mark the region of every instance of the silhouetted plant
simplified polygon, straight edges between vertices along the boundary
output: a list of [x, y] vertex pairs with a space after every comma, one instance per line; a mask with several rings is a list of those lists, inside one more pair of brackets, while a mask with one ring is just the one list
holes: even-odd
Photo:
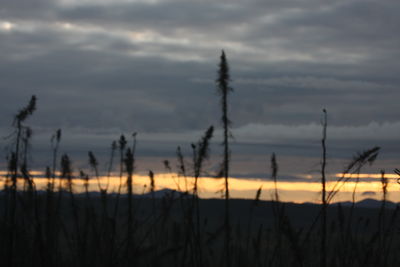
[[92, 151], [90, 151], [88, 152], [89, 160], [89, 165], [93, 170], [95, 174], [96, 179], [98, 184], [98, 189], [102, 192], [106, 193], [106, 189], [101, 186], [99, 174], [98, 169], [98, 162], [95, 156]]
[[321, 267], [325, 267], [327, 264], [327, 254], [326, 250], [327, 244], [326, 238], [327, 232], [327, 210], [326, 187], [326, 176], [325, 172], [326, 166], [326, 152], [327, 118], [327, 113], [326, 109], [323, 109], [323, 120], [322, 124], [323, 128], [322, 141], [321, 139], [322, 147], [321, 179], [322, 189], [322, 209], [321, 232]]
[[52, 177], [54, 181], [56, 174], [56, 168], [57, 156], [60, 143], [61, 139], [62, 133], [61, 129], [58, 129], [51, 139], [51, 143], [53, 151], [53, 160], [52, 173]]
[[124, 135], [121, 135], [119, 140], [118, 141], [118, 146], [120, 154], [120, 168], [119, 179], [119, 183], [116, 201], [115, 202], [114, 213], [114, 217], [116, 217], [118, 213], [119, 208], [119, 204], [121, 192], [123, 184], [122, 180], [124, 168], [124, 156], [125, 150], [127, 143], [126, 139]]
[[73, 182], [72, 180], [73, 176], [71, 162], [68, 155], [67, 154], [63, 154], [61, 158], [61, 171], [60, 178], [65, 179], [66, 179], [66, 190], [67, 190], [72, 193], [73, 191]]
[[326, 198], [326, 203], [330, 203], [334, 197], [339, 191], [344, 184], [352, 177], [351, 174], [355, 174], [359, 173], [362, 167], [366, 164], [372, 165], [376, 159], [379, 153], [380, 147], [376, 146], [370, 149], [369, 149], [357, 154], [347, 166], [343, 172], [342, 171], [342, 176], [338, 179], [331, 190], [328, 194]]
[[193, 145], [194, 153], [194, 176], [195, 180], [194, 187], [194, 195], [197, 195], [198, 190], [197, 186], [198, 180], [201, 174], [203, 163], [209, 156], [209, 146], [211, 138], [212, 138], [214, 129], [213, 126], [210, 126], [201, 139], [198, 143], [197, 145]]
[[127, 143], [127, 142], [124, 135], [121, 135], [118, 144], [119, 142], [120, 158], [120, 179], [122, 179], [123, 172], [123, 168], [124, 164], [123, 165], [124, 159], [124, 154]]
[[229, 86], [230, 79], [229, 68], [227, 60], [224, 51], [222, 51], [220, 58], [219, 68], [218, 73], [218, 77], [216, 81], [219, 93], [221, 97], [221, 103], [223, 132], [224, 159], [223, 160], [223, 174], [225, 181], [225, 215], [226, 239], [225, 243], [226, 249], [226, 265], [230, 267], [230, 261], [231, 257], [230, 252], [230, 225], [229, 212], [230, 214], [229, 205], [229, 184], [228, 180], [229, 176], [229, 166], [230, 156], [229, 143], [228, 139], [230, 135], [229, 130], [230, 121], [228, 117], [228, 94], [234, 90]]
[[186, 169], [184, 159], [184, 157], [181, 150], [180, 146], [178, 146], [176, 152], [177, 159], [178, 163], [177, 166], [178, 170], [178, 174], [179, 176], [183, 176], [185, 185], [185, 193], [188, 193], [188, 187], [187, 180]]
[[14, 171], [15, 180], [17, 176], [17, 169], [19, 164], [20, 150], [20, 146], [22, 139], [23, 130], [27, 130], [26, 129], [22, 124], [36, 109], [36, 97], [37, 96], [33, 95], [30, 100], [27, 106], [21, 109], [14, 118], [13, 125], [16, 129], [16, 140], [15, 145], [16, 163], [16, 167], [17, 167]]
[[150, 191], [152, 194], [153, 195], [154, 195], [155, 187], [155, 183], [154, 174], [150, 169], [149, 173], [150, 183]]
[[[11, 184], [9, 188], [10, 196], [10, 209], [7, 210], [11, 213], [7, 215], [8, 224], [10, 225], [9, 234], [8, 238], [10, 243], [8, 247], [9, 261], [5, 261], [7, 265], [12, 266], [15, 264], [15, 246], [14, 241], [16, 217], [17, 201], [17, 189], [18, 169], [21, 165], [20, 160], [21, 146], [21, 142], [23, 142], [23, 133], [28, 128], [24, 126], [23, 123], [36, 109], [36, 97], [37, 96], [33, 95], [30, 100], [27, 106], [23, 108], [15, 115], [13, 123], [13, 127], [15, 127], [15, 146], [9, 158], [9, 162], [8, 167], [11, 179]], [[26, 166], [22, 169], [25, 172], [25, 176], [29, 177]]]
[[[134, 157], [132, 152], [130, 148], [128, 148], [126, 152], [125, 159], [125, 164], [127, 175], [126, 185], [127, 187], [128, 204], [127, 231], [127, 253], [129, 253], [129, 249], [133, 248], [132, 247], [133, 233], [133, 213], [132, 215], [133, 209], [132, 211], [133, 205], [132, 201], [133, 189], [133, 182], [132, 177], [133, 179], [134, 163]], [[131, 254], [127, 254], [127, 257], [131, 258]]]
[[279, 196], [277, 182], [277, 178], [278, 166], [275, 153], [273, 153], [271, 157], [271, 169], [272, 179], [274, 183], [274, 200], [277, 202], [279, 202]]

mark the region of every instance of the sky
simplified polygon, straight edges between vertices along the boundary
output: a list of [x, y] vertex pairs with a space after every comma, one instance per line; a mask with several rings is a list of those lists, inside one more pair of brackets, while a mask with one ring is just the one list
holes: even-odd
[[[38, 109], [28, 123], [34, 131], [32, 143], [32, 166], [38, 170], [50, 162], [50, 137], [60, 127], [63, 132], [61, 150], [72, 155], [77, 169], [87, 165], [86, 152], [91, 149], [105, 166], [111, 142], [123, 134], [128, 136], [137, 131], [137, 172], [142, 174], [151, 169], [159, 173], [165, 172], [162, 161], [168, 158], [174, 168], [175, 149], [179, 144], [190, 159], [190, 144], [197, 141], [210, 125], [217, 127], [210, 152], [212, 157], [205, 167], [210, 174], [218, 168], [222, 154], [219, 98], [215, 84], [221, 50], [225, 50], [229, 63], [233, 92], [229, 97], [229, 115], [232, 121], [232, 177], [270, 180], [269, 158], [273, 152], [277, 154], [280, 178], [283, 182], [298, 182], [308, 176], [317, 181], [321, 161], [322, 109], [328, 110], [328, 171], [333, 181], [356, 153], [375, 146], [381, 146], [381, 152], [375, 164], [365, 169], [365, 173], [377, 173], [384, 168], [390, 174], [399, 164], [400, 113], [399, 104], [400, 38], [398, 34], [400, 2], [396, 0], [369, 1], [365, 0], [322, 1], [318, 0], [279, 1], [265, 0], [231, 1], [213, 0], [192, 1], [184, 0], [12, 0], [0, 0], [0, 131], [3, 160], [11, 141], [6, 138], [12, 131], [12, 118], [34, 93], [38, 99]], [[0, 164], [4, 169], [5, 159]]]

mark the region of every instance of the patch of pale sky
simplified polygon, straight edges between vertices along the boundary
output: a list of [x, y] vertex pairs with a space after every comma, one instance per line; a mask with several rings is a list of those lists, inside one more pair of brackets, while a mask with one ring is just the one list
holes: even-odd
[[13, 30], [16, 26], [17, 25], [8, 21], [1, 21], [0, 24], [0, 29], [7, 32]]

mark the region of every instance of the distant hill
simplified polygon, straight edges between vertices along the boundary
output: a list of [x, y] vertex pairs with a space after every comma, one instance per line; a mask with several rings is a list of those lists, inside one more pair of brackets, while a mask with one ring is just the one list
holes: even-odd
[[177, 198], [181, 196], [185, 197], [189, 197], [193, 195], [189, 193], [184, 193], [176, 190], [168, 189], [161, 189], [163, 190], [154, 191], [153, 193], [149, 192], [144, 194], [139, 195], [135, 195], [135, 197], [144, 198], [161, 198], [166, 197]]
[[[189, 197], [193, 195], [191, 194], [187, 194], [176, 190], [168, 189], [163, 189], [161, 190], [155, 191], [152, 193], [150, 192], [142, 194], [133, 194], [134, 199], [135, 198], [153, 198], [160, 199], [164, 197], [174, 198], [172, 199], [178, 198], [181, 196], [185, 197]], [[100, 192], [96, 191], [93, 191], [89, 193], [91, 197], [99, 197], [101, 196]], [[86, 196], [86, 193], [80, 193], [76, 194], [78, 197], [82, 197]], [[117, 193], [112, 193], [108, 194], [111, 198], [117, 195]], [[127, 194], [121, 194], [122, 199], [123, 198], [127, 196]], [[65, 194], [69, 194], [68, 192], [64, 192]], [[44, 193], [43, 190], [42, 193]]]
[[[177, 199], [181, 197], [188, 198], [192, 197], [193, 195], [189, 193], [184, 193], [176, 190], [168, 189], [163, 189], [161, 190], [155, 191], [152, 193], [150, 192], [142, 194], [133, 194], [134, 198], [140, 198], [147, 199], [151, 198], [160, 199], [166, 197]], [[382, 207], [382, 202], [383, 201], [369, 198], [364, 199], [355, 203], [355, 207], [360, 208], [369, 208], [376, 209]], [[330, 204], [329, 206], [333, 207], [337, 207], [339, 204], [343, 207], [352, 207], [352, 201], [344, 201]], [[321, 205], [317, 203], [307, 202], [300, 204], [292, 203], [287, 201], [286, 205], [301, 206], [318, 206]], [[386, 201], [385, 206], [386, 209], [395, 209], [398, 204], [390, 201]], [[99, 197], [101, 196], [100, 192], [96, 191], [89, 192], [91, 197]], [[241, 201], [246, 202], [253, 201], [250, 199], [230, 199], [233, 201]], [[75, 196], [79, 198], [81, 197], [85, 197], [87, 193], [76, 193]], [[37, 193], [38, 195], [42, 195], [47, 192], [43, 190], [38, 190]], [[272, 201], [265, 200], [259, 202], [267, 204], [274, 202]], [[62, 195], [68, 196], [70, 193], [66, 191], [62, 191]], [[118, 193], [110, 193], [109, 196], [114, 198]], [[126, 194], [121, 194], [122, 199], [127, 196]], [[4, 194], [4, 191], [0, 191], [0, 195]]]
[[[365, 199], [355, 203], [356, 208], [357, 207], [366, 208], [381, 208], [382, 206], [382, 201], [374, 199], [368, 198], [366, 199]], [[385, 208], [394, 209], [396, 208], [397, 205], [398, 204], [390, 201], [386, 201], [385, 206]], [[348, 201], [344, 202], [341, 202], [335, 203], [331, 205], [337, 205], [340, 203], [340, 205], [348, 207], [352, 205], [352, 202]]]

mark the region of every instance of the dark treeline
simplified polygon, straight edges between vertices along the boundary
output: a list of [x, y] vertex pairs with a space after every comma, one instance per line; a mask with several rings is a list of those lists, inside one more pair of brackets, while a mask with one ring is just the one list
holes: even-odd
[[[199, 198], [198, 178], [205, 173], [204, 164], [210, 155], [209, 146], [213, 136], [214, 126], [209, 127], [199, 141], [191, 144], [192, 154], [186, 159], [178, 146], [176, 170], [168, 161], [164, 161], [165, 168], [185, 179], [185, 188], [158, 196], [154, 173], [149, 171], [149, 192], [142, 196], [134, 194], [136, 132], [128, 138], [123, 135], [116, 141], [112, 142], [107, 170], [108, 179], [114, 171], [119, 172], [120, 183], [116, 193], [110, 194], [108, 184], [104, 186], [100, 182], [99, 163], [94, 153], [88, 152], [88, 171], [75, 170], [69, 155], [59, 153], [59, 146], [62, 139], [62, 130], [57, 130], [51, 138], [52, 157], [44, 168], [47, 184], [45, 191], [37, 189], [29, 167], [30, 143], [33, 132], [26, 122], [36, 109], [36, 96], [32, 97], [27, 106], [18, 111], [14, 118], [9, 151], [7, 156], [8, 170], [0, 196], [0, 254], [5, 266], [206, 266], [400, 266], [400, 260], [397, 255], [400, 245], [398, 206], [387, 202], [387, 192], [388, 180], [385, 176], [385, 171], [380, 171], [383, 197], [379, 208], [369, 209], [357, 207], [355, 202], [356, 186], [353, 190], [353, 201], [345, 206], [333, 205], [332, 201], [343, 185], [352, 178], [348, 174], [360, 174], [364, 165], [375, 163], [380, 147], [373, 147], [355, 155], [330, 191], [326, 189], [326, 146], [328, 119], [326, 109], [322, 126], [321, 187], [321, 205], [311, 204], [296, 205], [280, 201], [278, 186], [279, 180], [277, 156], [271, 155], [271, 177], [275, 185], [273, 200], [266, 202], [260, 200], [262, 188], [257, 191], [253, 200], [243, 200], [231, 199], [229, 193], [230, 139], [228, 94], [234, 91], [230, 86], [229, 68], [225, 53], [222, 51], [216, 83], [221, 102], [223, 137], [223, 156], [221, 168], [215, 176], [224, 180], [224, 200], [207, 200]], [[98, 193], [89, 192], [89, 179], [98, 180]], [[84, 182], [84, 192], [76, 194], [75, 182], [78, 178]], [[193, 186], [186, 181], [187, 176], [195, 178]]]

